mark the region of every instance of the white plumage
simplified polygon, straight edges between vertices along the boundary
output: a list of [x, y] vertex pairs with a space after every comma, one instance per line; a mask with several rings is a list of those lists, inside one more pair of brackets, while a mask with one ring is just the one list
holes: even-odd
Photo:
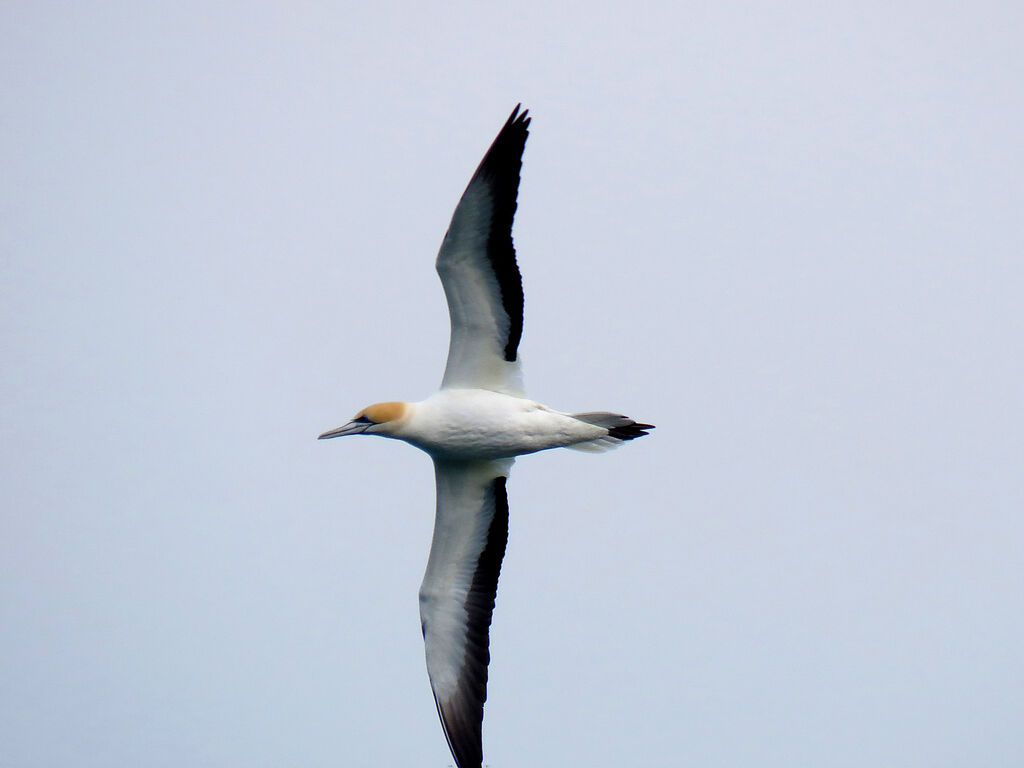
[[448, 360], [440, 391], [422, 402], [382, 402], [366, 408], [344, 426], [321, 434], [320, 439], [356, 434], [372, 434], [403, 440], [427, 452], [435, 462], [436, 518], [430, 553], [420, 592], [420, 610], [428, 674], [446, 738], [458, 768], [480, 768], [482, 761], [481, 731], [489, 658], [489, 630], [508, 527], [506, 481], [515, 456], [563, 446], [581, 450], [602, 450], [645, 435], [653, 427], [610, 412], [567, 414], [524, 398], [518, 348], [523, 326], [523, 291], [511, 235], [521, 166], [530, 118], [516, 107], [481, 162], [456, 208], [435, 263], [448, 301], [451, 325]]

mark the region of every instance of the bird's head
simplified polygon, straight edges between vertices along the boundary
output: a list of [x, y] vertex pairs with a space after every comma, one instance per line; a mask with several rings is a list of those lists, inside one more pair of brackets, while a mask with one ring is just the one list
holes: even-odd
[[359, 412], [353, 419], [343, 426], [330, 430], [319, 435], [318, 439], [325, 439], [348, 435], [363, 434], [377, 434], [387, 436], [392, 436], [395, 430], [405, 417], [409, 406], [403, 402], [384, 402], [371, 405]]

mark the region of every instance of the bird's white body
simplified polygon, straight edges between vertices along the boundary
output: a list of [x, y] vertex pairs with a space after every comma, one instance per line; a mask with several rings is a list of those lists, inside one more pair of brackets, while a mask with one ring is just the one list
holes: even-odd
[[406, 411], [388, 436], [403, 440], [438, 458], [468, 460], [489, 460], [513, 457], [553, 448], [572, 446], [606, 438], [609, 430], [585, 422], [532, 400], [481, 389], [443, 389], [425, 400], [406, 404]]
[[421, 402], [387, 402], [370, 405], [342, 427], [321, 434], [321, 439], [365, 433], [403, 440], [427, 452], [434, 459], [436, 487], [436, 518], [430, 554], [420, 592], [420, 613], [428, 673], [445, 735], [458, 768], [480, 768], [482, 761], [481, 731], [489, 657], [489, 630], [508, 529], [507, 479], [515, 456], [561, 447], [597, 452], [646, 435], [651, 426], [611, 412], [566, 414], [524, 397], [518, 349], [523, 327], [523, 290], [511, 235], [523, 151], [530, 119], [516, 108], [484, 157], [455, 210], [435, 264], [450, 308], [451, 332], [448, 359], [440, 391]]

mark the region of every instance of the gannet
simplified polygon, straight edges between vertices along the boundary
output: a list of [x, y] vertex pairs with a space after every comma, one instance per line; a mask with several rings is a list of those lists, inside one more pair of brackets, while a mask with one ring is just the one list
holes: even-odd
[[448, 303], [451, 327], [449, 353], [440, 391], [420, 402], [381, 402], [365, 408], [344, 426], [322, 433], [319, 440], [349, 435], [373, 435], [402, 440], [428, 453], [434, 461], [436, 486], [436, 517], [431, 547], [418, 599], [428, 675], [446, 740], [458, 768], [482, 767], [482, 723], [489, 663], [489, 633], [500, 569], [506, 547], [509, 511], [506, 484], [515, 456], [561, 447], [598, 452], [647, 434], [651, 426], [611, 412], [564, 413], [524, 397], [518, 348], [523, 328], [523, 289], [511, 233], [530, 116], [517, 105], [480, 163], [458, 203], [435, 262]]

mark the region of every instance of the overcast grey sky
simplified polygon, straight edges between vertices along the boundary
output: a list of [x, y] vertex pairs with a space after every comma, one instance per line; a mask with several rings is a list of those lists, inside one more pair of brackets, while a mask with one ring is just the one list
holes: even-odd
[[439, 384], [447, 345], [447, 310], [432, 263], [456, 200], [489, 143], [518, 100], [533, 114], [514, 233], [527, 296], [523, 356], [529, 394], [563, 410], [617, 409], [659, 426], [652, 437], [603, 456], [553, 452], [520, 459], [510, 480], [511, 532], [495, 613], [484, 750], [489, 766], [1018, 766], [1024, 764], [1024, 309], [1024, 106], [1024, 14], [1019, 3], [803, 3], [561, 4], [5, 2], [0, 23], [0, 766], [450, 766], [425, 673], [416, 598], [433, 526], [433, 478], [428, 457], [390, 440], [314, 440], [373, 400], [425, 398]]

